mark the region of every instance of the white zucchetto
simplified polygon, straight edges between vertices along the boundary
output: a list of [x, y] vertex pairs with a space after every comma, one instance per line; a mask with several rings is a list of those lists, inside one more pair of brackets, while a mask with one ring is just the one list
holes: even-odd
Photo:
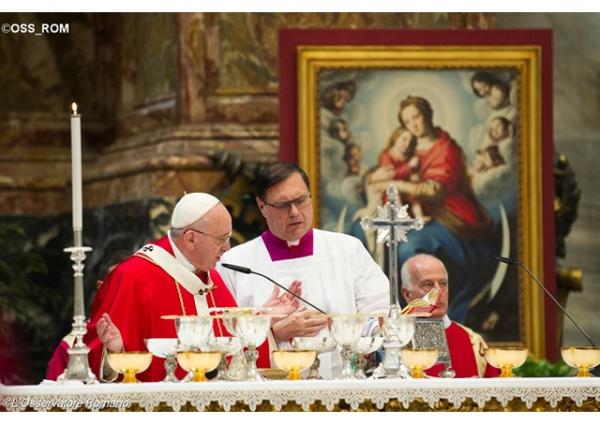
[[185, 227], [195, 222], [206, 214], [215, 206], [220, 203], [219, 199], [212, 195], [207, 193], [190, 193], [183, 196], [177, 203], [174, 208], [171, 219], [171, 228], [177, 229]]

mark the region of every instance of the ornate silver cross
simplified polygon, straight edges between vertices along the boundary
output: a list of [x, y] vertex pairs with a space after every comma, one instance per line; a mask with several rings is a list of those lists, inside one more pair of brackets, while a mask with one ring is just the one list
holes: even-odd
[[410, 340], [414, 331], [414, 318], [402, 316], [400, 312], [398, 274], [398, 259], [397, 255], [398, 245], [400, 241], [408, 242], [406, 235], [409, 230], [420, 230], [425, 226], [421, 217], [411, 218], [407, 211], [409, 205], [400, 206], [398, 189], [393, 183], [386, 190], [388, 200], [383, 207], [378, 206], [377, 216], [373, 218], [365, 218], [360, 221], [363, 229], [375, 228], [377, 232], [377, 243], [385, 242], [388, 252], [388, 275], [390, 282], [390, 305], [387, 317], [385, 317], [385, 325], [384, 332], [386, 340], [384, 344], [385, 353], [382, 365], [373, 375], [379, 377], [402, 377], [400, 362], [400, 348]]
[[398, 265], [397, 250], [400, 241], [408, 242], [406, 235], [409, 230], [422, 230], [424, 223], [421, 217], [411, 218], [408, 214], [407, 210], [409, 205], [399, 206], [399, 193], [397, 188], [394, 184], [390, 184], [386, 191], [388, 200], [383, 207], [378, 206], [377, 216], [373, 218], [368, 217], [361, 219], [361, 225], [364, 230], [373, 228], [377, 229], [377, 242], [380, 243], [384, 242], [388, 249], [389, 256], [388, 265], [388, 275], [390, 282], [390, 307], [394, 305], [399, 308]]

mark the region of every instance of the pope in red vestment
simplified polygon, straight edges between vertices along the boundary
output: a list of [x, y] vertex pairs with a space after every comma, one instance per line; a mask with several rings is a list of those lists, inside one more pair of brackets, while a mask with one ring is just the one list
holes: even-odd
[[[106, 352], [105, 346], [113, 350], [136, 351], [146, 351], [145, 338], [176, 338], [175, 321], [161, 318], [166, 315], [194, 315], [198, 313], [194, 296], [159, 265], [152, 262], [139, 252], [124, 261], [110, 273], [98, 292], [92, 307], [92, 314], [85, 340], [90, 349], [89, 358], [91, 369], [99, 377], [104, 375], [101, 369], [102, 359]], [[170, 237], [166, 236], [151, 243], [161, 247], [185, 266], [196, 268], [198, 278], [206, 284], [212, 281], [213, 287], [205, 294], [208, 307], [235, 307], [236, 303], [219, 274], [214, 268], [222, 253], [230, 248], [231, 218], [225, 207], [214, 197], [204, 193], [192, 193], [186, 195], [176, 206], [172, 217]], [[140, 381], [161, 381], [165, 375], [163, 359], [154, 357], [149, 368], [137, 376]], [[269, 354], [268, 345], [266, 341], [259, 349], [258, 368], [269, 367]], [[230, 336], [220, 319], [214, 319], [213, 330], [215, 336]], [[178, 378], [185, 377], [185, 372], [179, 366], [176, 372]]]
[[[484, 355], [486, 344], [482, 337], [470, 329], [450, 320], [447, 316], [449, 287], [448, 274], [444, 265], [439, 259], [427, 254], [419, 254], [412, 257], [405, 262], [401, 270], [402, 294], [407, 303], [423, 297], [431, 290], [435, 288], [439, 290], [436, 306], [432, 314], [432, 318], [439, 318], [444, 321], [445, 331], [451, 359], [451, 366], [456, 373], [455, 377], [461, 378], [476, 377], [494, 377], [500, 374], [500, 370], [492, 367], [485, 361]], [[424, 372], [431, 376], [437, 377], [444, 368], [443, 363], [439, 363]]]
[[[89, 354], [90, 364], [94, 373], [99, 376], [103, 346], [96, 334], [96, 323], [103, 313], [108, 313], [111, 319], [120, 331], [123, 339], [124, 351], [147, 351], [144, 340], [150, 338], [177, 338], [174, 320], [165, 320], [160, 317], [167, 315], [196, 315], [197, 311], [193, 295], [182, 287], [177, 288], [178, 283], [159, 266], [141, 257], [134, 255], [123, 262], [109, 274], [97, 295], [103, 300], [94, 307], [85, 341], [91, 350]], [[237, 306], [227, 287], [216, 270], [212, 269], [209, 274], [214, 286], [206, 296], [208, 307], [233, 307]], [[137, 377], [142, 381], [161, 381], [165, 375], [163, 359], [154, 357], [149, 369]], [[268, 344], [264, 343], [259, 350], [258, 368], [269, 367], [269, 357]], [[230, 336], [220, 319], [213, 322], [213, 332], [216, 337]], [[174, 254], [167, 235], [166, 236], [152, 243]], [[179, 366], [176, 372], [177, 378], [183, 378], [186, 373]], [[206, 277], [206, 273], [198, 278]]]

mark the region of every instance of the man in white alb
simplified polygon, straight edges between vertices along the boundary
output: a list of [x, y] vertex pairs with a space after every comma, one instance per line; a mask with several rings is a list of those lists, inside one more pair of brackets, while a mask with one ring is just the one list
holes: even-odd
[[[312, 228], [313, 209], [310, 195], [308, 178], [302, 169], [292, 163], [278, 163], [262, 169], [257, 178], [257, 204], [268, 225], [268, 230], [258, 237], [232, 249], [223, 255], [221, 262], [243, 266], [267, 275], [327, 313], [344, 313], [365, 312], [386, 309], [389, 304], [389, 281], [379, 266], [371, 257], [359, 240], [351, 236]], [[294, 336], [317, 336], [327, 325], [327, 319], [314, 314], [314, 309], [302, 303], [297, 310], [272, 325], [272, 332], [280, 348], [287, 347]], [[270, 282], [256, 275], [244, 274], [227, 269], [219, 265], [219, 270], [239, 306], [262, 306], [273, 294], [273, 287]], [[320, 356], [321, 362], [320, 373], [325, 378], [334, 378], [341, 370], [341, 359], [338, 350]], [[365, 322], [364, 335], [372, 334], [377, 324], [376, 319]]]

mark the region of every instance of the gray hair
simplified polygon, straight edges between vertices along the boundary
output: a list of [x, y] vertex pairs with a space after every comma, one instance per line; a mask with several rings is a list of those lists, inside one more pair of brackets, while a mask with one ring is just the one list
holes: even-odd
[[438, 261], [443, 265], [446, 272], [446, 278], [448, 277], [448, 273], [446, 268], [442, 261], [438, 258], [432, 255], [428, 254], [422, 254], [422, 253], [413, 256], [406, 260], [403, 264], [401, 268], [400, 276], [402, 283], [402, 288], [408, 290], [409, 292], [413, 290], [413, 285], [412, 276], [410, 272], [410, 269], [414, 262], [424, 258], [432, 258]]
[[402, 288], [403, 288], [411, 292], [413, 288], [413, 284], [409, 270], [409, 263], [411, 262], [410, 259], [406, 261], [405, 261], [401, 268], [401, 271], [400, 276], [402, 284]]
[[195, 229], [198, 224], [202, 223], [205, 218], [205, 215], [200, 218], [191, 224], [181, 228], [171, 228], [170, 230], [170, 234], [172, 238], [180, 238], [187, 230], [191, 229]]

